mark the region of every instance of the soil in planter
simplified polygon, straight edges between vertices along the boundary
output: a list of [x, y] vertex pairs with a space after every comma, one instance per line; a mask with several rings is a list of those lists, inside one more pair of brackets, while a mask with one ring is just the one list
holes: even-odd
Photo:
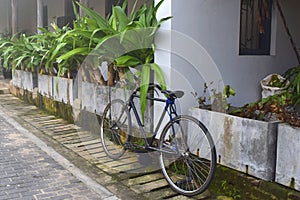
[[234, 109], [229, 114], [235, 115], [241, 117], [272, 122], [281, 121], [279, 122], [287, 123], [293, 126], [300, 127], [300, 115], [292, 104], [292, 95], [285, 93], [281, 93], [283, 94], [278, 94], [258, 101], [254, 103], [248, 104], [240, 108]]

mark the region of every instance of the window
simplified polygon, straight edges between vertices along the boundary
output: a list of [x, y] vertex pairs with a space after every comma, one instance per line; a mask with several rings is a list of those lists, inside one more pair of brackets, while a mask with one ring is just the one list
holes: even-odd
[[108, 15], [112, 13], [112, 7], [114, 4], [114, 6], [118, 5], [122, 6], [124, 2], [124, 0], [108, 0], [107, 3], [106, 15]]
[[240, 21], [240, 40], [239, 51], [240, 55], [270, 55], [271, 31], [271, 26], [272, 4], [272, 0], [241, 0]]
[[[69, 25], [72, 29], [73, 27], [73, 22], [76, 18], [74, 11], [73, 4], [72, 5], [72, 0], [64, 0], [64, 10], [65, 16], [57, 17], [57, 23], [58, 27], [62, 28], [64, 26]], [[79, 6], [75, 4], [78, 13], [79, 9]], [[78, 1], [80, 0], [76, 0]]]

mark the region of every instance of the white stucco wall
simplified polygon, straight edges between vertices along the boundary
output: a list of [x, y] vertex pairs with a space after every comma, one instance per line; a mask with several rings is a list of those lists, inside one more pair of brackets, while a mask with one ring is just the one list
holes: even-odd
[[[208, 73], [211, 68], [217, 67], [214, 73], [220, 72], [221, 77], [225, 84], [229, 84], [236, 90], [237, 94], [234, 98], [230, 99], [233, 105], [239, 106], [251, 101], [254, 101], [260, 98], [260, 80], [270, 73], [276, 72], [282, 73], [289, 68], [297, 65], [297, 61], [283, 26], [281, 19], [274, 12], [273, 23], [273, 33], [272, 56], [239, 56], [239, 48], [240, 0], [199, 0], [177, 1], [168, 0], [162, 6], [159, 12], [172, 14], [173, 18], [169, 23], [163, 26], [163, 28], [172, 29], [172, 41], [171, 45], [172, 53], [164, 51], [158, 51], [156, 54], [156, 61], [161, 64], [172, 66], [172, 74], [177, 71], [181, 74], [185, 74], [181, 81], [177, 76], [171, 77], [170, 86], [174, 88], [179, 88], [184, 89], [189, 97], [183, 104], [184, 109], [196, 101], [193, 101], [190, 93], [194, 90], [201, 94], [202, 90], [203, 81], [207, 82], [214, 81], [216, 89], [221, 89], [222, 81], [218, 80], [219, 75]], [[295, 37], [297, 42], [300, 40], [299, 33], [300, 29], [297, 20], [300, 16], [297, 11], [300, 5], [300, 1], [292, 0], [288, 2], [281, 0], [284, 11], [288, 13], [287, 18], [289, 24]], [[188, 47], [186, 39], [192, 42]], [[209, 80], [212, 78], [217, 78], [214, 80]], [[187, 88], [185, 85], [191, 85]]]
[[1, 23], [0, 29], [0, 33], [7, 33], [11, 32], [11, 14], [11, 10], [7, 8], [11, 7], [10, 6], [10, 1], [4, 0], [0, 0], [0, 25]]
[[[298, 19], [299, 19], [299, 12], [300, 4], [299, 0], [295, 0], [283, 1], [281, 0], [281, 6], [287, 20], [287, 23], [290, 29], [291, 34], [293, 35], [298, 48], [300, 48], [300, 23]], [[296, 37], [297, 36], [299, 37]]]
[[91, 8], [96, 11], [102, 16], [105, 16], [106, 3], [105, 0], [89, 0], [89, 8]]
[[27, 1], [22, 0], [18, 0], [17, 3], [17, 21], [18, 27], [17, 31], [20, 32], [24, 32], [29, 33], [36, 32], [37, 20], [36, 21], [37, 14], [36, 9], [37, 11], [37, 7], [36, 0], [25, 0]]
[[55, 22], [57, 21], [57, 17], [60, 17], [65, 15], [64, 6], [64, 1], [60, 0], [44, 0], [44, 5], [47, 6], [48, 12], [48, 26], [51, 27], [51, 23]]

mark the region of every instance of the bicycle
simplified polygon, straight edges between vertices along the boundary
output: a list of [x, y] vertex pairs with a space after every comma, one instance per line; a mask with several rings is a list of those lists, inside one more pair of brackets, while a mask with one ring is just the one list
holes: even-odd
[[[142, 121], [134, 102], [134, 98], [139, 98], [139, 88], [135, 89], [126, 103], [120, 99], [113, 100], [108, 104], [104, 110], [101, 122], [101, 139], [103, 148], [108, 157], [112, 159], [118, 159], [128, 150], [142, 149], [152, 151], [156, 151], [160, 152], [159, 157], [159, 161], [161, 169], [165, 178], [172, 189], [179, 193], [187, 196], [191, 196], [199, 194], [205, 191], [211, 183], [215, 172], [216, 164], [216, 151], [213, 140], [208, 130], [203, 123], [191, 116], [185, 115], [177, 115], [176, 109], [175, 100], [183, 96], [185, 92], [177, 91], [163, 90], [158, 84], [149, 84], [149, 91], [158, 91], [167, 98], [153, 97], [155, 95], [147, 96], [147, 99], [156, 102], [163, 102], [165, 105], [152, 137], [147, 138]], [[133, 133], [137, 129], [141, 132], [142, 138], [144, 144], [136, 144], [133, 142], [134, 138]], [[159, 140], [156, 137], [167, 112], [169, 117], [169, 121], [164, 127], [160, 135]], [[139, 127], [133, 127], [131, 116], [132, 111]]]

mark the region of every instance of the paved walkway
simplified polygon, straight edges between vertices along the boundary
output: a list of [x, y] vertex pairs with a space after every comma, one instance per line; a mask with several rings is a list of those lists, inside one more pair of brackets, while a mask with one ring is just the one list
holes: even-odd
[[3, 107], [0, 106], [0, 165], [0, 199], [54, 199], [58, 200], [63, 199], [88, 199], [115, 199], [112, 194], [104, 188], [81, 173], [81, 171], [32, 134], [26, 130], [15, 121], [3, 112]]

